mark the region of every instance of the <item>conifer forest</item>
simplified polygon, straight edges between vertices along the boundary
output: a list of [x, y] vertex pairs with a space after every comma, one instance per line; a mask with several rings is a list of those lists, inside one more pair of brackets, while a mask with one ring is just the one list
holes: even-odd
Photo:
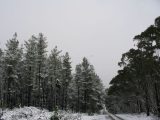
[[63, 56], [60, 49], [59, 51], [56, 45], [48, 55], [47, 48], [47, 42], [45, 36], [41, 33], [37, 36], [33, 36], [27, 41], [25, 41], [24, 48], [20, 46], [17, 36], [17, 33], [15, 33], [12, 38], [7, 41], [5, 50], [0, 49], [0, 106], [3, 107], [12, 108], [22, 106], [33, 106], [42, 108], [46, 108], [50, 110], [54, 110], [57, 106], [60, 109], [65, 110], [70, 109], [74, 111], [81, 112], [95, 112], [101, 109], [101, 106], [104, 101], [104, 88], [102, 84], [101, 80], [95, 71], [93, 65], [90, 64], [88, 60], [84, 57], [80, 64], [76, 65], [75, 71], [76, 72], [72, 73], [71, 59], [67, 51]]

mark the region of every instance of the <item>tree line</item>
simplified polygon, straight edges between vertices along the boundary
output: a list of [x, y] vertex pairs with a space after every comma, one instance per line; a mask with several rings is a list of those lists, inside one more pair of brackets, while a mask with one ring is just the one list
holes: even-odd
[[42, 108], [46, 108], [50, 110], [53, 110], [57, 108], [64, 110], [72, 110], [78, 112], [96, 112], [101, 109], [104, 102], [104, 88], [100, 78], [96, 73], [93, 66], [89, 62], [85, 56], [80, 64], [76, 65], [75, 71], [76, 72], [72, 73], [71, 59], [67, 51], [63, 56], [61, 50], [58, 50], [57, 46], [53, 48], [48, 55], [47, 48], [47, 44], [46, 37], [41, 33], [36, 36], [33, 35], [29, 40], [25, 41], [24, 46], [25, 47], [21, 46], [20, 47], [16, 32], [11, 39], [7, 41], [5, 49], [0, 49], [0, 107], [6, 108], [10, 108], [22, 106], [34, 106]]
[[107, 94], [106, 99], [106, 104], [110, 111], [117, 113], [138, 113], [145, 112], [149, 116], [151, 112], [160, 116], [160, 17], [155, 18], [155, 24], [150, 26], [144, 31], [138, 35], [137, 34], [134, 38], [135, 43], [135, 47], [130, 49], [129, 51], [123, 54], [121, 60], [118, 64], [122, 69], [120, 69], [115, 77], [111, 80], [109, 89], [106, 90]]

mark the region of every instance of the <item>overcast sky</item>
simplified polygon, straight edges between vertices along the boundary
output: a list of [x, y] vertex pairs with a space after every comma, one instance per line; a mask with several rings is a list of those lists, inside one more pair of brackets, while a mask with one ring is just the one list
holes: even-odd
[[23, 43], [23, 41], [28, 39], [31, 35], [35, 34], [36, 35], [41, 32], [47, 37], [49, 51], [57, 45], [59, 49], [65, 52], [69, 52], [72, 59], [72, 65], [74, 66], [79, 63], [84, 56], [89, 59], [90, 63], [94, 65], [96, 71], [101, 78], [105, 84], [105, 86], [108, 86], [109, 81], [115, 76], [119, 68], [117, 64], [120, 60], [121, 54], [133, 47], [133, 37], [138, 34], [144, 30], [150, 25], [154, 23], [154, 19], [160, 15], [160, 0], [0, 0], [0, 46], [3, 47], [7, 40], [16, 32], [18, 33], [19, 42]]

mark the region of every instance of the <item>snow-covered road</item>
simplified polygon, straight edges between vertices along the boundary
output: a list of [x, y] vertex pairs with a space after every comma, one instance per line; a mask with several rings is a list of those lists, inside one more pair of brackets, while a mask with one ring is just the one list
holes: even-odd
[[82, 116], [82, 120], [113, 120], [107, 115], [97, 115], [95, 116]]
[[117, 114], [118, 117], [120, 117], [125, 120], [160, 120], [160, 118], [157, 117], [152, 114], [150, 115], [152, 116], [146, 116], [146, 114], [144, 113], [140, 113], [142, 114]]

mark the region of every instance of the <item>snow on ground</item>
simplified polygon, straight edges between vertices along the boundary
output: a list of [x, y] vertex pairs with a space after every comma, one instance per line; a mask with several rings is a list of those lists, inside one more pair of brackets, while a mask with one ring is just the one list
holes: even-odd
[[[54, 112], [50, 112], [44, 109], [42, 110], [35, 107], [24, 107], [22, 108], [15, 108], [12, 110], [7, 109], [3, 111], [3, 116], [0, 118], [3, 120], [50, 120], [51, 116], [55, 115], [54, 114]], [[112, 120], [106, 115], [97, 115], [89, 116], [86, 114], [80, 114], [76, 113], [74, 114], [70, 112], [60, 111], [59, 112], [58, 111], [59, 115], [62, 118], [59, 120]]]
[[[3, 120], [50, 120], [51, 116], [55, 115], [54, 114], [54, 112], [49, 112], [49, 111], [44, 109], [42, 110], [35, 107], [25, 107], [21, 108], [16, 108], [12, 110], [7, 109], [3, 111], [3, 116], [0, 118]], [[108, 113], [105, 115], [97, 115], [89, 116], [86, 114], [80, 114], [76, 113], [74, 114], [68, 111], [68, 112], [63, 111], [59, 111], [58, 113], [61, 118], [60, 120], [111, 120], [111, 119], [108, 115], [112, 116], [115, 120], [118, 120], [115, 116], [109, 113]], [[160, 119], [156, 118], [158, 117], [152, 116], [154, 115], [148, 117], [144, 114], [118, 114], [116, 115], [125, 120], [160, 120]]]
[[96, 115], [92, 116], [82, 115], [82, 119], [80, 120], [112, 120], [110, 118], [105, 115]]
[[[35, 107], [26, 107], [22, 108], [16, 108], [12, 110], [9, 110], [7, 109], [3, 111], [3, 116], [0, 118], [3, 120], [50, 120], [50, 119], [54, 114], [54, 112], [49, 112], [49, 111], [44, 109], [42, 110]], [[68, 112], [62, 111], [60, 111], [58, 112], [61, 119], [62, 120], [79, 120], [81, 119], [78, 119], [82, 117], [78, 114], [72, 114]]]
[[147, 117], [146, 114], [117, 114], [117, 116], [125, 120], [160, 120], [160, 117], [159, 119], [155, 116], [152, 115]]
[[39, 120], [37, 119], [42, 120], [49, 120], [49, 118], [54, 114], [51, 112], [46, 111], [48, 110], [41, 110], [37, 108], [33, 107], [26, 107], [22, 108], [16, 108], [12, 110], [7, 110], [3, 111], [3, 114], [2, 119], [7, 120]]

